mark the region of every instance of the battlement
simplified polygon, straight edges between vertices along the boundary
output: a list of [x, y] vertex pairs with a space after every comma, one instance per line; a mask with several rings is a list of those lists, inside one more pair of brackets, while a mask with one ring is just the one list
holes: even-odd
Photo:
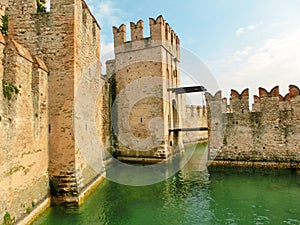
[[139, 20], [136, 24], [134, 22], [130, 22], [131, 38], [132, 41], [142, 40], [144, 37], [143, 33], [144, 29], [144, 22], [143, 20]]
[[122, 24], [119, 28], [114, 26], [113, 29], [114, 39], [114, 43], [115, 47], [117, 47], [125, 44], [125, 43], [144, 40], [162, 41], [170, 44], [176, 46], [176, 48], [179, 48], [180, 42], [179, 38], [174, 31], [169, 25], [163, 18], [160, 14], [156, 19], [152, 18], [149, 18], [150, 30], [150, 37], [145, 38], [144, 35], [144, 21], [140, 19], [137, 23], [131, 22], [130, 23], [131, 39], [130, 41], [126, 41], [126, 25]]
[[[279, 92], [279, 86], [276, 86], [268, 92], [265, 88], [259, 87], [258, 92], [259, 90], [259, 96], [255, 95], [253, 96], [254, 102], [252, 106], [252, 111], [257, 112], [261, 111], [263, 109], [268, 107], [271, 103], [278, 106], [279, 108], [283, 110], [290, 107], [289, 105], [292, 99], [293, 99], [300, 95], [300, 89], [294, 85], [289, 85], [289, 92], [283, 97]], [[241, 92], [241, 94], [237, 91], [232, 89], [230, 96], [230, 112], [244, 112], [249, 110], [249, 89], [247, 88]], [[227, 101], [226, 98], [222, 98], [222, 92], [218, 91], [215, 95], [207, 92], [205, 95], [207, 102], [211, 102], [218, 101], [225, 105]]]
[[240, 111], [244, 112], [245, 110], [248, 111], [249, 111], [249, 90], [248, 88], [244, 90], [243, 90], [241, 94], [240, 95], [237, 91], [232, 89], [231, 91], [230, 100], [230, 107], [231, 111]]
[[217, 101], [222, 100], [222, 92], [221, 90], [217, 92], [213, 95], [211, 93], [207, 92], [205, 94], [206, 100], [209, 101]]
[[9, 0], [8, 3], [7, 11], [8, 11], [10, 15], [15, 14], [21, 15], [37, 13], [37, 5], [36, 0], [21, 0], [23, 1], [15, 0]]

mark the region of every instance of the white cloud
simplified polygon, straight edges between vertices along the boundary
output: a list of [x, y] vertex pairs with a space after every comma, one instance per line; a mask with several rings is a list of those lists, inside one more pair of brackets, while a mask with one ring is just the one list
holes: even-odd
[[239, 28], [236, 32], [236, 36], [239, 36], [245, 32], [245, 28]]
[[252, 49], [252, 47], [248, 46], [249, 47], [245, 47], [245, 48], [241, 50], [237, 50], [235, 53], [236, 55], [241, 56], [245, 56], [249, 55]]
[[[300, 61], [299, 57], [300, 47], [300, 28], [281, 37], [266, 40], [260, 47], [254, 48], [247, 47], [243, 50], [237, 51], [232, 56], [221, 59], [214, 62], [208, 63], [214, 72], [214, 74], [218, 81], [220, 87], [223, 91], [224, 95], [228, 96], [231, 88], [235, 89], [240, 92], [246, 88], [250, 88], [251, 95], [258, 93], [258, 87], [263, 87], [270, 91], [274, 86], [279, 85], [280, 87], [281, 94], [284, 95], [288, 92], [288, 85], [293, 84], [300, 86], [299, 78], [300, 74]], [[232, 60], [233, 56], [246, 56], [239, 61]]]
[[121, 17], [123, 14], [122, 10], [116, 7], [115, 6], [113, 2], [114, 1], [108, 0], [101, 1], [87, 0], [88, 5], [89, 5], [92, 12], [93, 13], [100, 24], [106, 26], [106, 25], [111, 26], [121, 23]]
[[102, 69], [102, 73], [105, 74], [106, 74], [106, 66], [105, 64], [107, 60], [115, 59], [114, 58], [114, 43], [111, 42], [107, 43], [103, 42], [101, 44], [101, 55]]
[[235, 34], [238, 38], [239, 37], [247, 31], [252, 31], [256, 29], [260, 24], [261, 26], [261, 23], [257, 23], [259, 24], [252, 24], [245, 27], [241, 27], [236, 30]]

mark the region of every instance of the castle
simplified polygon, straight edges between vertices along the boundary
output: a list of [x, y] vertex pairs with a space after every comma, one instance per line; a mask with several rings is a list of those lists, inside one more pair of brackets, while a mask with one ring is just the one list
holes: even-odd
[[106, 62], [107, 75], [101, 76], [100, 47], [100, 27], [84, 0], [51, 0], [51, 12], [38, 12], [36, 0], [9, 0], [0, 6], [0, 15], [8, 15], [8, 29], [6, 35], [0, 34], [0, 74], [2, 82], [0, 89], [0, 219], [8, 214], [15, 221], [25, 225], [36, 215], [50, 204], [79, 205], [87, 194], [105, 178], [105, 164], [110, 158], [110, 153], [119, 160], [151, 162], [164, 161], [183, 150], [183, 143], [195, 142], [207, 139], [207, 132], [202, 129], [188, 132], [189, 127], [204, 128], [208, 126], [209, 148], [209, 157], [211, 165], [239, 165], [299, 168], [300, 90], [295, 86], [290, 86], [290, 92], [284, 97], [280, 95], [277, 87], [268, 92], [260, 87], [260, 95], [254, 97], [255, 101], [251, 112], [249, 108], [249, 94], [247, 89], [240, 94], [232, 89], [229, 107], [219, 91], [216, 95], [206, 94], [207, 106], [187, 106], [184, 93], [186, 89], [180, 87], [180, 41], [178, 37], [162, 16], [150, 20], [150, 37], [144, 37], [144, 24], [142, 20], [130, 24], [131, 40], [126, 41], [126, 28], [125, 24], [113, 28], [115, 59]]
[[[0, 74], [2, 82], [0, 89], [0, 134], [1, 138], [0, 151], [0, 219], [8, 213], [15, 222], [27, 223], [35, 215], [50, 204], [79, 205], [84, 197], [105, 177], [105, 162], [110, 152], [119, 158], [158, 161], [164, 160], [182, 150], [183, 142], [198, 141], [197, 135], [189, 136], [184, 132], [179, 132], [173, 129], [189, 124], [183, 120], [190, 115], [197, 122], [206, 112], [206, 108], [193, 106], [185, 108], [185, 96], [174, 91], [180, 84], [180, 40], [162, 16], [150, 20], [150, 38], [143, 37], [143, 21], [130, 24], [131, 34], [131, 41], [126, 41], [126, 25], [113, 28], [115, 51], [115, 59], [106, 62], [107, 76], [101, 76], [100, 47], [100, 27], [84, 0], [51, 0], [51, 12], [38, 12], [37, 0], [10, 0], [0, 6], [0, 15], [8, 15], [8, 30], [4, 37], [0, 32]], [[201, 138], [205, 139], [207, 134], [201, 131]], [[200, 123], [205, 125], [206, 119]]]

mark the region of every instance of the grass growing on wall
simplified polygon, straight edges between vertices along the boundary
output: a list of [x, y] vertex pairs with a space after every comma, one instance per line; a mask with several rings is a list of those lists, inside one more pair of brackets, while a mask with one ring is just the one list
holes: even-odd
[[13, 219], [12, 219], [10, 214], [7, 212], [6, 213], [4, 216], [3, 221], [3, 225], [12, 225], [13, 223]]
[[45, 7], [46, 0], [36, 0], [37, 6], [37, 13], [42, 13], [46, 12], [46, 5]]
[[[109, 127], [110, 125], [109, 131], [110, 129], [110, 136], [111, 146], [113, 146], [116, 150], [118, 147], [118, 142], [117, 137], [114, 130], [113, 129], [111, 117], [117, 117], [117, 115], [113, 115], [111, 114], [116, 112], [112, 112], [112, 108], [115, 100], [116, 100], [116, 85], [115, 74], [114, 74], [108, 79], [110, 79], [109, 92], [109, 110], [110, 122], [111, 120]], [[117, 120], [117, 118], [114, 118], [114, 120]], [[113, 154], [112, 151], [111, 154]]]
[[19, 93], [19, 89], [14, 85], [5, 81], [6, 80], [2, 80], [2, 82], [3, 94], [6, 99], [10, 100], [14, 94], [18, 94]]
[[1, 19], [2, 24], [0, 28], [1, 30], [1, 32], [4, 36], [7, 35], [8, 27], [8, 15], [3, 15], [2, 14]]

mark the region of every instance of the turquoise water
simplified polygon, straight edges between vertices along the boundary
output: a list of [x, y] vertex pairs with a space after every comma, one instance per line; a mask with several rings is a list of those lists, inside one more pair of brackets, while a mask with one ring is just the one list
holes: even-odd
[[[184, 168], [165, 181], [152, 185], [138, 187], [122, 185], [106, 180], [98, 188], [85, 202], [79, 209], [68, 209], [61, 207], [53, 207], [48, 210], [33, 224], [38, 225], [44, 224], [51, 225], [100, 225], [105, 224], [128, 225], [174, 225], [211, 224], [215, 225], [224, 224], [300, 224], [300, 174], [294, 171], [280, 171], [223, 169], [216, 171], [199, 171], [199, 158], [207, 146], [198, 144], [195, 154]], [[118, 167], [121, 176], [127, 172]]]

